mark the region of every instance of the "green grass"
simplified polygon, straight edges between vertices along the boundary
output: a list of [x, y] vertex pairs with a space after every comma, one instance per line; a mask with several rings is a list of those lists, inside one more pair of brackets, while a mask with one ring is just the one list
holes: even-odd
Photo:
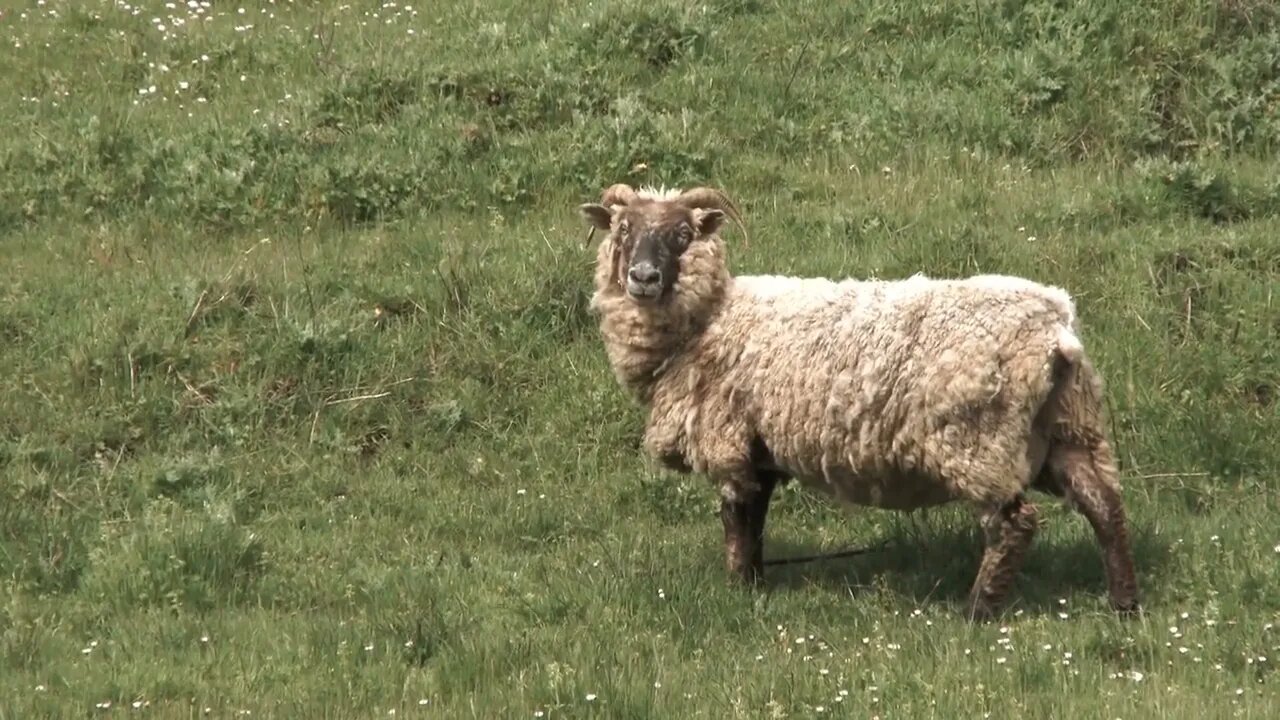
[[[137, 13], [111, 2], [26, 2], [0, 16], [0, 641], [0, 718], [137, 714], [176, 717], [566, 717], [1271, 717], [1280, 652], [1280, 296], [1280, 12], [1262, 0], [952, 2], [711, 0], [703, 4], [537, 0], [406, 4], [213, 3], [199, 15], [139, 0]], [[1089, 347], [1105, 377], [1148, 616], [1126, 625], [1107, 612], [1101, 562], [1084, 519], [1043, 502], [1045, 522], [1002, 622], [970, 627], [959, 615], [981, 546], [962, 507], [911, 516], [838, 509], [788, 488], [771, 515], [766, 557], [890, 541], [881, 554], [769, 571], [767, 592], [751, 596], [726, 582], [715, 493], [701, 480], [663, 473], [638, 452], [643, 416], [614, 384], [588, 310], [591, 257], [576, 207], [614, 181], [721, 185], [745, 208], [753, 239], [747, 248], [730, 236], [735, 271], [892, 277], [1005, 271], [1064, 286], [1078, 297]]]

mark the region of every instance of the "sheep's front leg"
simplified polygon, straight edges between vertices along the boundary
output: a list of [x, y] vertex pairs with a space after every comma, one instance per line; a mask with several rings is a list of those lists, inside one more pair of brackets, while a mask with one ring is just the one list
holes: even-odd
[[727, 477], [721, 483], [721, 517], [723, 525], [727, 570], [738, 580], [749, 586], [757, 586], [763, 578], [763, 534], [770, 499], [777, 479], [765, 473], [757, 474], [746, 469]]
[[984, 516], [983, 521], [985, 548], [981, 564], [970, 595], [969, 615], [971, 620], [985, 620], [991, 618], [1004, 600], [1038, 528], [1037, 509], [1020, 496], [999, 509]]

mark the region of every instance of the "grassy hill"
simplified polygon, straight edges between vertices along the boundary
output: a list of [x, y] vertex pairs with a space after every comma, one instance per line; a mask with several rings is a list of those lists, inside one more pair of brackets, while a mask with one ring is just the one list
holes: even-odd
[[[1280, 653], [1280, 196], [1280, 10], [1265, 0], [828, 2], [824, 0], [351, 2], [41, 2], [0, 10], [0, 562], [0, 718], [116, 715], [251, 717], [1271, 717]], [[734, 271], [891, 277], [1006, 272], [1060, 285], [1078, 297], [1087, 343], [1105, 377], [1148, 616], [1128, 624], [1109, 616], [1097, 547], [1083, 518], [1042, 500], [1044, 524], [1002, 623], [970, 627], [959, 615], [981, 544], [962, 507], [913, 515], [838, 510], [791, 488], [775, 502], [766, 557], [890, 541], [883, 553], [770, 570], [768, 592], [753, 597], [729, 586], [723, 573], [716, 494], [700, 480], [663, 473], [638, 452], [643, 416], [614, 384], [588, 311], [591, 254], [575, 207], [614, 182], [720, 185], [745, 209], [751, 246], [729, 233]]]

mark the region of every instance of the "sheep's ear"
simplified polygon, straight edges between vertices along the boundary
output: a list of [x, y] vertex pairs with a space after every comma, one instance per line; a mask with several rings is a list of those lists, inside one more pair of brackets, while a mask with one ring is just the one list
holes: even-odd
[[589, 203], [580, 206], [580, 210], [587, 223], [597, 229], [607, 231], [610, 229], [612, 221], [612, 214], [610, 210], [601, 204]]
[[694, 222], [699, 236], [709, 236], [715, 233], [721, 226], [725, 218], [725, 213], [717, 209], [700, 209], [695, 212]]

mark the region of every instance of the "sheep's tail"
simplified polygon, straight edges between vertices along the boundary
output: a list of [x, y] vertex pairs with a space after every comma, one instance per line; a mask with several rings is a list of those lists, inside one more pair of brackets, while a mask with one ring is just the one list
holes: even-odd
[[1113, 449], [1106, 433], [1102, 378], [1093, 365], [1078, 335], [1074, 318], [1069, 316], [1058, 330], [1052, 353], [1052, 373], [1049, 392], [1034, 422], [1038, 430], [1048, 441], [1048, 455], [1044, 472], [1034, 481], [1042, 489], [1061, 496], [1069, 488], [1063, 473], [1070, 468], [1070, 475], [1088, 479], [1080, 481], [1088, 485], [1104, 485], [1118, 492], [1120, 485]]
[[1101, 375], [1096, 371], [1074, 327], [1064, 326], [1059, 329], [1055, 351], [1053, 390], [1048, 400], [1054, 419], [1051, 435], [1055, 441], [1092, 447], [1108, 444], [1105, 436], [1103, 386]]
[[1053, 448], [1059, 450], [1070, 449], [1088, 454], [1088, 467], [1074, 468], [1076, 474], [1090, 474], [1096, 481], [1118, 490], [1120, 485], [1118, 472], [1112, 446], [1106, 434], [1102, 379], [1077, 340], [1074, 346], [1059, 346], [1056, 385], [1050, 399], [1053, 421], [1049, 431]]
[[1085, 360], [1084, 347], [1074, 329], [1068, 326], [1064, 326], [1059, 329], [1056, 351], [1058, 356], [1071, 365], [1075, 365]]

